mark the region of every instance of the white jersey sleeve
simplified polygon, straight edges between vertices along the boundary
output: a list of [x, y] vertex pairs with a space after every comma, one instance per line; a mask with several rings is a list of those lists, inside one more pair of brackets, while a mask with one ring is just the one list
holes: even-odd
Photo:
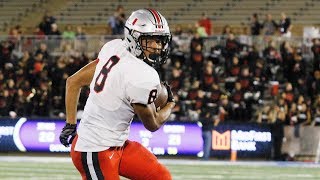
[[160, 87], [161, 89], [159, 76], [155, 70], [150, 68], [150, 69], [146, 70], [150, 72], [143, 71], [139, 71], [139, 73], [132, 77], [128, 83], [126, 90], [126, 93], [129, 99], [130, 103], [136, 103], [145, 104], [145, 105], [153, 103], [153, 101], [157, 98]]

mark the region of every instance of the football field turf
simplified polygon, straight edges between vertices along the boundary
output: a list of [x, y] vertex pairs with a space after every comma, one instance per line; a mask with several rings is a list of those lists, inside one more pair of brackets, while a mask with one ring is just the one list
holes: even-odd
[[[306, 180], [315, 179], [313, 180], [320, 179], [320, 165], [312, 163], [282, 162], [243, 161], [234, 162], [224, 161], [210, 161], [188, 160], [177, 160], [161, 159], [160, 161], [168, 167], [174, 179], [189, 180], [194, 180], [199, 179], [203, 180], [216, 179], [250, 179], [254, 180], [261, 179], [268, 179], [272, 180], [279, 179], [287, 180], [296, 179]], [[0, 156], [0, 179], [5, 180], [9, 179], [13, 180], [38, 179], [48, 180], [50, 179], [54, 180], [63, 179], [67, 180], [80, 179], [80, 176], [72, 164], [70, 158], [60, 157], [20, 157]]]

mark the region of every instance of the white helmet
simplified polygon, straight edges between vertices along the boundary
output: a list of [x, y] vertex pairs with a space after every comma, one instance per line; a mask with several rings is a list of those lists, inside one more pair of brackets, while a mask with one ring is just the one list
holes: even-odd
[[[127, 44], [128, 50], [135, 56], [144, 60], [148, 64], [154, 67], [156, 67], [166, 62], [169, 53], [170, 47], [171, 35], [169, 27], [167, 22], [165, 18], [157, 11], [153, 9], [139, 9], [141, 10], [134, 11], [126, 21], [124, 34], [125, 40]], [[148, 47], [142, 47], [140, 41], [141, 43], [142, 38], [151, 38], [155, 36], [161, 40], [162, 44], [162, 49], [160, 54], [150, 54], [148, 58], [143, 51]]]

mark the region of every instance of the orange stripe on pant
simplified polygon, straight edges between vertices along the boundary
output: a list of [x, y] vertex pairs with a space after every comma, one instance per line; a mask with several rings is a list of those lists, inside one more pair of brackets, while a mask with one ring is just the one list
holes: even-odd
[[[72, 144], [71, 150], [71, 154], [72, 160], [75, 166], [80, 173], [83, 180], [92, 179], [88, 176], [100, 177], [96, 174], [99, 174], [99, 170], [101, 170], [103, 177], [97, 179], [115, 180], [119, 180], [119, 175], [120, 175], [133, 180], [172, 180], [170, 173], [166, 167], [159, 163], [156, 157], [144, 147], [139, 143], [127, 140], [123, 147], [112, 147], [104, 151], [98, 152], [98, 161], [99, 166], [98, 171], [91, 173], [97, 169], [97, 162], [93, 168], [91, 163], [87, 164], [83, 163], [83, 152], [74, 151], [74, 147], [77, 141], [78, 136], [76, 136]], [[91, 165], [91, 171], [89, 170]]]

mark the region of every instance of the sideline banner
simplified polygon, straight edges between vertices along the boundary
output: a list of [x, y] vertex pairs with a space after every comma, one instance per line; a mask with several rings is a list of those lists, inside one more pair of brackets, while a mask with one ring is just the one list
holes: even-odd
[[[0, 119], [0, 152], [16, 151], [25, 152], [70, 152], [70, 147], [64, 147], [59, 141], [59, 135], [65, 124], [65, 119], [33, 119], [22, 118], [18, 119]], [[156, 155], [180, 155], [201, 156], [203, 144], [201, 129], [196, 122], [188, 123], [168, 122], [156, 132], [150, 132], [144, 128], [143, 124], [134, 121], [130, 129], [129, 139], [140, 143]], [[266, 126], [255, 124], [221, 124], [213, 130], [212, 137], [212, 157], [223, 157], [230, 156], [230, 151], [237, 151], [237, 157], [268, 157], [271, 150], [271, 134], [269, 128]]]
[[[4, 119], [0, 120], [0, 151], [42, 152], [70, 152], [70, 147], [64, 147], [59, 140], [59, 135], [65, 124], [65, 120], [57, 119], [31, 119], [22, 118], [18, 119]], [[161, 127], [158, 131], [152, 133], [144, 128], [143, 124], [134, 121], [131, 127], [129, 139], [135, 141], [139, 142], [156, 155], [197, 155], [202, 149], [201, 129], [194, 123], [174, 123], [170, 122]]]
[[213, 157], [226, 157], [231, 155], [231, 151], [236, 152], [238, 157], [270, 157], [271, 150], [272, 144], [272, 138], [269, 126], [254, 123], [236, 124], [231, 123], [229, 124], [222, 124], [214, 128], [212, 135], [212, 153], [211, 153]]

